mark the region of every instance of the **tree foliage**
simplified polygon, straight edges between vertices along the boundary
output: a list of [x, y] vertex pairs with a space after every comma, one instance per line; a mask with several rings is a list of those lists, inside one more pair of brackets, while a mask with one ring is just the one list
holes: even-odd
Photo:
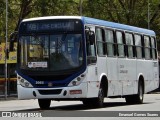
[[[8, 0], [8, 28], [9, 34], [14, 31], [18, 30], [18, 27], [21, 21], [22, 20], [26, 18], [45, 16], [69, 15], [79, 15], [80, 13], [80, 6], [82, 1], [82, 15], [85, 16], [97, 18], [120, 23], [131, 25], [144, 28], [148, 28], [148, 21], [150, 25], [150, 29], [153, 29], [157, 34], [159, 39], [160, 29], [160, 1], [158, 0], [149, 0], [149, 22], [148, 19], [148, 0]], [[0, 0], [0, 36], [4, 37], [5, 35], [5, 3], [6, 5], [5, 0]]]

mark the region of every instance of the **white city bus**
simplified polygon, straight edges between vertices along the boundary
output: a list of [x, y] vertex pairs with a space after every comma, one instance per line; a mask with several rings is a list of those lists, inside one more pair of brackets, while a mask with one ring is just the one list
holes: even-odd
[[104, 97], [124, 97], [127, 103], [142, 103], [144, 94], [159, 87], [159, 78], [157, 54], [156, 36], [154, 31], [131, 26], [105, 21], [92, 18], [77, 16], [52, 16], [50, 17], [45, 17], [26, 19], [21, 22], [18, 32], [18, 48], [17, 52], [18, 56], [17, 73], [17, 77], [18, 99], [38, 99], [38, 102], [41, 109], [45, 109], [50, 107], [51, 100], [80, 100], [86, 105], [93, 105], [97, 107], [103, 107]]

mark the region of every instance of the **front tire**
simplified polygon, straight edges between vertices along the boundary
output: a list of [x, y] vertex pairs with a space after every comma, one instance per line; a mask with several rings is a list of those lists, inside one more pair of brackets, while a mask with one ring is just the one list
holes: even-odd
[[51, 100], [49, 99], [38, 99], [39, 107], [42, 109], [49, 109], [51, 102]]
[[102, 84], [99, 89], [98, 98], [93, 99], [94, 102], [92, 103], [94, 103], [96, 107], [101, 108], [104, 106], [104, 90], [102, 86]]
[[99, 88], [98, 97], [96, 98], [91, 98], [85, 99], [82, 101], [84, 105], [89, 106], [87, 107], [91, 107], [102, 108], [104, 105], [104, 90], [102, 86]]

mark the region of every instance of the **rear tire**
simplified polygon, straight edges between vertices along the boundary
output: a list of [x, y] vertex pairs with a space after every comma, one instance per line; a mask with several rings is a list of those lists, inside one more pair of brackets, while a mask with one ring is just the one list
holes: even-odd
[[39, 107], [42, 109], [49, 109], [51, 102], [51, 100], [49, 99], [38, 99]]
[[143, 83], [140, 81], [138, 85], [138, 94], [134, 95], [127, 96], [125, 97], [126, 101], [126, 103], [131, 104], [142, 104], [143, 102], [144, 94], [144, 90]]
[[138, 89], [138, 93], [135, 97], [135, 100], [137, 104], [142, 104], [143, 103], [144, 93], [144, 88], [142, 82], [140, 82], [139, 85]]

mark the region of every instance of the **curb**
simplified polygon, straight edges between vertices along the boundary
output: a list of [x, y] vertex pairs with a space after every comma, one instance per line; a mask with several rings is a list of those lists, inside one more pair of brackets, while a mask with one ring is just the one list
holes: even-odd
[[14, 100], [18, 100], [18, 98], [16, 97], [7, 97], [7, 99], [4, 98], [6, 97], [0, 97], [0, 102], [3, 101], [9, 101]]

